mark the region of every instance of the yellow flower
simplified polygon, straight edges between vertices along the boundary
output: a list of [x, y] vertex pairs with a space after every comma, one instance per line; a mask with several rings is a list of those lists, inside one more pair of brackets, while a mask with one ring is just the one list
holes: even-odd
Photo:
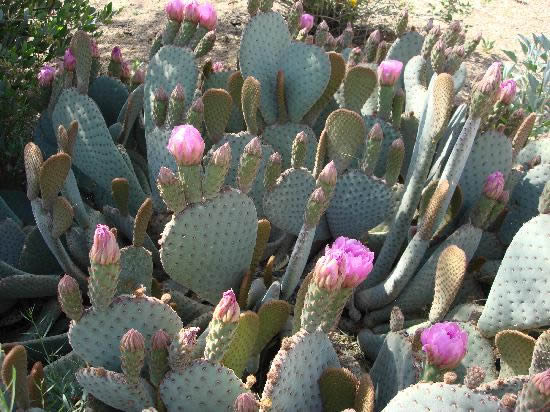
[[357, 0], [348, 0], [349, 5], [354, 8], [355, 8], [357, 4]]

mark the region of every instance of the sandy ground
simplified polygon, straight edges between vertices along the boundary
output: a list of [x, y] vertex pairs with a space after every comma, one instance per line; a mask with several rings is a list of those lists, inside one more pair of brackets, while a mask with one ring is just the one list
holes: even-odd
[[[488, 41], [494, 41], [494, 48], [488, 52], [479, 47], [468, 63], [470, 82], [481, 75], [492, 61], [505, 58], [502, 50], [507, 49], [519, 52], [520, 48], [517, 38], [517, 32], [530, 37], [530, 33], [550, 33], [550, 0], [472, 0], [473, 12], [463, 21], [468, 28], [468, 36], [473, 36], [480, 31]], [[111, 0], [115, 9], [121, 8], [120, 13], [113, 19], [113, 23], [104, 29], [104, 35], [100, 42], [100, 48], [103, 56], [108, 59], [111, 48], [116, 45], [121, 46], [125, 57], [132, 60], [147, 61], [150, 45], [156, 34], [164, 25], [164, 0]], [[248, 18], [245, 0], [213, 0], [219, 16], [218, 36], [214, 50], [208, 55], [214, 59], [223, 61], [231, 67], [235, 67], [240, 34]], [[410, 24], [421, 28], [432, 14], [429, 4], [431, 0], [382, 0], [388, 2], [395, 2], [396, 6], [391, 8], [398, 12], [404, 3], [410, 12]], [[368, 24], [372, 26], [379, 25], [392, 20], [392, 16], [369, 16]], [[97, 7], [102, 7], [110, 0], [90, 0]]]

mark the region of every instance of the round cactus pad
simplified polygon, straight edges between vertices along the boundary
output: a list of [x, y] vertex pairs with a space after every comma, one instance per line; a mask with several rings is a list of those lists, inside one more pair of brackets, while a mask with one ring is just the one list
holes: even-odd
[[238, 395], [247, 391], [245, 386], [232, 370], [204, 359], [197, 359], [180, 371], [171, 371], [166, 374], [159, 388], [159, 392], [168, 412], [187, 411], [233, 411], [233, 405]]
[[157, 330], [163, 329], [171, 336], [175, 336], [183, 326], [181, 321], [176, 312], [168, 305], [155, 298], [149, 297], [137, 297], [122, 295], [114, 299], [107, 311], [96, 311], [92, 309], [88, 309], [79, 321], [71, 323], [69, 331], [69, 341], [75, 353], [91, 365], [100, 366], [116, 371], [120, 370], [120, 339], [130, 329], [136, 329], [144, 336], [148, 351], [151, 338]]
[[317, 139], [313, 130], [306, 125], [293, 123], [286, 123], [286, 124], [268, 126], [263, 132], [261, 137], [264, 142], [272, 146], [273, 149], [281, 155], [282, 159], [282, 169], [285, 170], [291, 167], [291, 157], [293, 141], [298, 133], [303, 132], [307, 135], [307, 140], [306, 153], [304, 167], [310, 170], [314, 167], [317, 144]]
[[[424, 40], [424, 37], [416, 31], [410, 31], [405, 33], [394, 41], [388, 51], [385, 60], [397, 60], [402, 62], [404, 66], [406, 65], [411, 58], [420, 54]], [[402, 70], [399, 81], [399, 85], [402, 89], [404, 85], [403, 79], [404, 75]]]
[[253, 200], [236, 189], [227, 189], [215, 198], [207, 201], [190, 205], [182, 212], [174, 216], [166, 226], [161, 239], [161, 261], [165, 270], [173, 280], [189, 288], [205, 299], [214, 304], [220, 300], [223, 292], [229, 289], [239, 290], [241, 280], [249, 267], [256, 241], [257, 227], [257, 215]]
[[100, 76], [91, 83], [88, 93], [89, 97], [95, 101], [102, 113], [107, 125], [110, 126], [116, 123], [120, 112], [127, 100], [129, 95], [128, 88], [117, 78], [105, 76]]

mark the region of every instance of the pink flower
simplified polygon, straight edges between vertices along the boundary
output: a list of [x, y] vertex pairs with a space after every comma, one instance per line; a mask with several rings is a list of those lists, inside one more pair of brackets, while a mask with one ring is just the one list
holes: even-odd
[[314, 271], [314, 281], [319, 287], [330, 291], [338, 290], [341, 286], [344, 279], [340, 271], [339, 260], [333, 256], [325, 255], [320, 258], [317, 262]]
[[208, 3], [198, 5], [199, 24], [205, 28], [210, 31], [215, 29], [217, 24], [217, 14], [212, 4]]
[[184, 5], [182, 1], [180, 0], [170, 0], [165, 6], [165, 11], [169, 19], [175, 21], [180, 22], [183, 20], [184, 12]]
[[205, 144], [199, 131], [191, 125], [183, 125], [179, 126], [176, 126], [172, 131], [167, 147], [170, 152], [175, 158], [178, 164], [187, 166], [199, 164], [202, 158], [205, 146]]
[[225, 70], [224, 63], [219, 61], [213, 63], [212, 68], [213, 72], [220, 72]]
[[67, 48], [64, 55], [63, 65], [65, 70], [67, 71], [71, 71], [75, 69], [76, 63], [76, 59], [69, 48]]
[[257, 412], [259, 409], [259, 403], [253, 393], [249, 392], [244, 392], [239, 395], [236, 399], [233, 408], [235, 412]]
[[517, 88], [516, 81], [512, 79], [508, 79], [501, 83], [498, 98], [499, 101], [508, 106], [514, 99], [516, 94]]
[[385, 60], [381, 62], [378, 68], [378, 81], [380, 85], [385, 86], [393, 86], [399, 78], [403, 67], [403, 63], [399, 61], [395, 60]]
[[348, 288], [354, 288], [364, 281], [373, 268], [374, 254], [366, 247], [360, 241], [341, 236], [336, 239], [330, 248], [325, 249], [325, 255], [329, 254], [341, 259], [340, 262], [341, 269], [344, 273], [343, 287]]
[[38, 80], [41, 87], [46, 87], [50, 86], [54, 78], [56, 73], [56, 69], [52, 66], [46, 64], [46, 65], [42, 66], [38, 74]]
[[238, 322], [240, 314], [240, 309], [236, 299], [235, 293], [231, 289], [223, 293], [222, 298], [216, 307], [212, 317], [226, 323], [231, 322]]
[[312, 29], [314, 22], [314, 17], [309, 14], [305, 13], [301, 15], [300, 20], [300, 27], [303, 31], [305, 28], [306, 33], [307, 33]]
[[97, 58], [101, 57], [100, 56], [99, 49], [96, 41], [94, 40], [96, 39], [91, 39], [91, 43], [90, 44], [92, 57]]
[[191, 0], [184, 3], [183, 14], [184, 18], [186, 21], [190, 21], [196, 24], [199, 20], [199, 3], [195, 0]]
[[124, 60], [121, 63], [121, 78], [124, 79], [129, 79], [131, 76], [131, 70], [128, 61]]
[[495, 171], [487, 177], [483, 190], [484, 194], [491, 199], [498, 200], [503, 192], [505, 180], [504, 179], [504, 175], [499, 171]]
[[120, 251], [114, 234], [110, 231], [108, 226], [100, 224], [96, 228], [93, 241], [93, 245], [90, 251], [90, 260], [94, 263], [103, 265], [116, 264], [120, 259]]
[[454, 369], [462, 360], [467, 352], [468, 334], [460, 329], [457, 323], [453, 322], [445, 322], [441, 323], [437, 323], [424, 330], [421, 335], [422, 349], [427, 355], [427, 362], [441, 369]]
[[113, 48], [111, 54], [111, 60], [118, 63], [122, 63], [123, 59], [122, 57], [122, 53], [120, 47], [116, 46], [114, 47]]

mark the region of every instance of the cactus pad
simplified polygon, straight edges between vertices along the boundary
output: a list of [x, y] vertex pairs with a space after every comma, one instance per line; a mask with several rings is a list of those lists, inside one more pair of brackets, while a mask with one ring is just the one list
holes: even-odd
[[530, 142], [519, 152], [516, 161], [523, 164], [530, 162], [535, 156], [540, 155], [542, 163], [550, 163], [550, 138], [541, 138]]
[[498, 350], [500, 357], [500, 368], [499, 379], [503, 379], [508, 377], [528, 374], [535, 345], [535, 339], [528, 335], [515, 330], [506, 330], [498, 333], [495, 337], [495, 344]]
[[258, 314], [260, 320], [259, 329], [252, 354], [255, 355], [259, 354], [270, 341], [274, 337], [279, 333], [285, 324], [289, 316], [291, 308], [288, 302], [280, 300], [271, 300], [260, 307]]
[[354, 406], [356, 393], [359, 383], [357, 379], [348, 369], [342, 368], [327, 368], [320, 377], [319, 382], [322, 400], [323, 400], [323, 410], [329, 412], [339, 412]]
[[17, 266], [25, 241], [25, 234], [21, 229], [19, 225], [14, 222], [11, 218], [7, 218], [0, 222], [0, 233], [2, 233], [2, 237], [0, 239], [0, 260], [12, 266]]
[[169, 306], [154, 298], [148, 297], [133, 297], [124, 295], [115, 298], [111, 304], [109, 310], [104, 312], [98, 312], [88, 309], [77, 323], [72, 323], [69, 332], [69, 340], [75, 353], [90, 364], [116, 370], [120, 369], [120, 352], [119, 347], [121, 337], [130, 329], [136, 329], [145, 337], [146, 346], [150, 344], [151, 337], [159, 329], [163, 329], [171, 336], [176, 336], [183, 325], [175, 311]]
[[327, 368], [340, 367], [337, 355], [328, 338], [323, 332], [319, 331], [312, 333], [308, 333], [303, 329], [292, 336], [284, 339], [280, 349], [272, 362], [262, 397], [262, 401], [271, 402], [273, 411], [304, 410], [318, 411], [322, 410], [322, 403], [318, 381], [322, 374]]
[[305, 125], [293, 123], [280, 124], [270, 126], [265, 129], [262, 134], [262, 140], [273, 147], [274, 151], [278, 152], [282, 158], [282, 169], [285, 170], [291, 167], [291, 154], [293, 141], [298, 133], [303, 132], [307, 135], [307, 140], [306, 153], [304, 166], [308, 169], [312, 170], [314, 166], [317, 143], [317, 139], [312, 129]]
[[233, 370], [238, 377], [242, 376], [248, 360], [251, 356], [254, 345], [256, 341], [260, 326], [260, 320], [257, 314], [251, 311], [244, 312], [246, 313], [241, 313], [238, 324], [230, 345], [223, 357], [223, 365]]
[[[374, 175], [381, 177], [384, 175], [386, 168], [386, 162], [389, 149], [393, 141], [397, 139], [402, 138], [400, 132], [395, 129], [391, 124], [375, 116], [363, 116], [367, 133], [373, 127], [375, 123], [379, 123], [382, 129], [383, 135], [383, 139], [377, 163], [374, 169]], [[357, 152], [358, 156], [362, 156], [364, 152], [364, 141]]]
[[483, 384], [476, 388], [478, 392], [482, 392], [500, 398], [505, 395], [503, 394], [510, 393], [516, 394], [520, 392], [524, 384], [529, 381], [529, 375], [521, 375], [519, 376], [514, 376], [503, 379], [497, 379]]
[[475, 139], [473, 146], [465, 166], [459, 182], [461, 188], [464, 196], [464, 208], [467, 210], [474, 206], [481, 195], [485, 181], [490, 174], [496, 171], [502, 172], [505, 178], [508, 174], [512, 166], [512, 146], [510, 140], [504, 134], [494, 131], [489, 131]]
[[331, 233], [335, 237], [343, 235], [352, 238], [361, 238], [369, 230], [381, 223], [388, 212], [392, 195], [391, 189], [380, 179], [366, 175], [358, 170], [350, 170], [338, 179], [331, 202], [326, 214]]
[[117, 409], [132, 412], [140, 412], [144, 409], [155, 404], [155, 397], [153, 388], [145, 379], [141, 379], [140, 383], [143, 389], [138, 396], [133, 386], [128, 382], [123, 374], [110, 371], [100, 368], [89, 367], [80, 369], [76, 373], [76, 378], [81, 386], [96, 398]]
[[94, 100], [101, 112], [108, 127], [115, 124], [120, 113], [128, 98], [129, 94], [127, 87], [117, 78], [106, 76], [100, 76], [91, 83], [88, 94], [90, 98]]
[[247, 391], [244, 385], [232, 370], [203, 359], [197, 359], [180, 371], [171, 371], [166, 374], [159, 388], [159, 392], [168, 412], [185, 411], [232, 411], [234, 402], [238, 395]]
[[531, 363], [529, 370], [529, 374], [532, 375], [543, 372], [548, 369], [550, 369], [550, 330], [546, 330], [537, 338], [533, 352]]
[[143, 285], [149, 293], [151, 289], [153, 268], [153, 262], [151, 252], [142, 247], [129, 246], [121, 249], [121, 270], [119, 277], [117, 288], [117, 294], [130, 294]]
[[398, 393], [388, 404], [383, 410], [383, 412], [394, 412], [410, 410], [412, 404], [418, 410], [423, 410], [442, 411], [451, 409], [459, 411], [494, 412], [500, 410], [498, 398], [475, 390], [471, 390], [462, 385], [452, 385], [441, 383], [418, 383]]
[[257, 216], [253, 201], [249, 197], [234, 189], [227, 189], [215, 198], [206, 202], [190, 205], [182, 212], [174, 216], [166, 226], [161, 239], [161, 259], [164, 269], [172, 279], [191, 289], [211, 303], [217, 303], [223, 292], [231, 288], [239, 290], [241, 280], [250, 264], [256, 240], [257, 224]]
[[519, 329], [529, 329], [550, 324], [550, 302], [550, 284], [547, 280], [548, 257], [544, 255], [550, 248], [550, 215], [539, 215], [523, 225], [514, 237], [506, 252], [494, 281], [478, 324], [484, 335], [493, 336], [499, 331], [510, 328]]
[[459, 322], [459, 327], [468, 334], [468, 350], [461, 362], [454, 370], [457, 374], [458, 378], [458, 382], [462, 382], [466, 374], [468, 368], [475, 365], [484, 369], [486, 375], [485, 376], [484, 382], [487, 382], [497, 378], [497, 372], [495, 366], [495, 362], [492, 345], [490, 341], [482, 336], [478, 328], [473, 324], [469, 322]]
[[[287, 169], [281, 176], [274, 187], [269, 191], [265, 193], [263, 205], [264, 211], [269, 221], [275, 226], [285, 231], [298, 236], [304, 222], [304, 216], [305, 210], [309, 197], [315, 188], [315, 180], [311, 174], [305, 169]], [[320, 222], [316, 230], [316, 239], [320, 240], [329, 238], [330, 236], [325, 218], [321, 218]]]
[[[404, 67], [413, 56], [419, 55], [421, 51], [424, 39], [424, 37], [416, 31], [409, 31], [398, 38], [394, 41], [388, 51], [385, 60], [397, 60], [402, 62]], [[398, 85], [402, 88], [404, 87], [403, 79], [404, 75], [404, 71], [402, 71], [400, 77]]]
[[360, 115], [352, 111], [344, 109], [340, 109], [331, 113], [328, 117], [325, 124], [325, 129], [328, 138], [327, 147], [328, 156], [330, 160], [334, 160], [338, 172], [341, 173], [356, 159], [358, 159], [358, 150], [364, 142], [366, 134], [365, 124]]

